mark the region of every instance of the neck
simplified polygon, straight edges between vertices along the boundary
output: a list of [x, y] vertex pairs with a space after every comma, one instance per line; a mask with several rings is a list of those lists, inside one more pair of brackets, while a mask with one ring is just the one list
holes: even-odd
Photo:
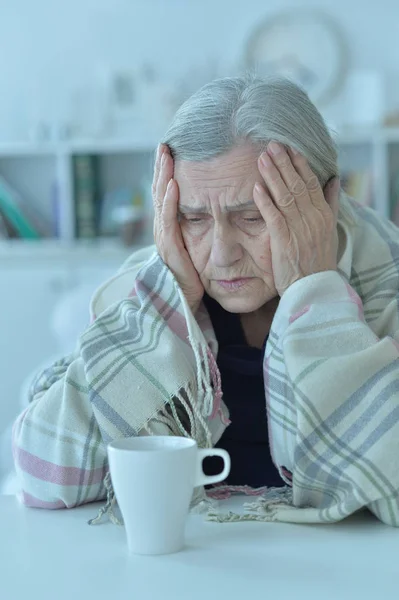
[[240, 315], [241, 324], [248, 344], [253, 347], [262, 348], [265, 339], [269, 333], [274, 316], [277, 309], [280, 297], [276, 297], [257, 310], [250, 313], [244, 313]]

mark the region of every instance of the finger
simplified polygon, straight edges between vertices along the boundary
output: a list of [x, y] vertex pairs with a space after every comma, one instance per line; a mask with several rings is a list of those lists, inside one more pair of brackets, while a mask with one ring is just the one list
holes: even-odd
[[286, 220], [281, 212], [274, 203], [270, 196], [260, 183], [256, 183], [254, 187], [254, 200], [264, 220], [271, 235], [275, 234], [279, 236], [282, 241], [284, 241], [284, 237], [289, 234]]
[[162, 211], [163, 246], [169, 257], [163, 257], [168, 263], [169, 259], [173, 262], [180, 259], [183, 251], [184, 253], [184, 245], [180, 225], [178, 221], [178, 203], [179, 197], [177, 181], [170, 179], [167, 188], [163, 204]]
[[334, 177], [327, 183], [324, 189], [324, 194], [326, 202], [332, 211], [334, 216], [335, 222], [337, 222], [339, 209], [340, 189], [341, 189], [340, 184], [340, 177]]
[[296, 150], [291, 148], [289, 152], [291, 159], [296, 171], [302, 179], [306, 187], [310, 200], [315, 207], [319, 209], [325, 208], [325, 201], [323, 192], [318, 178], [312, 170], [306, 158], [301, 153]]
[[175, 236], [178, 225], [178, 195], [176, 182], [171, 178], [167, 185], [162, 207], [162, 220], [164, 233], [167, 236]]
[[159, 144], [157, 150], [155, 163], [154, 168], [154, 172], [152, 185], [152, 189], [153, 197], [155, 194], [160, 171], [162, 155], [168, 147], [164, 144]]
[[168, 151], [164, 151], [161, 160], [160, 173], [158, 178], [154, 201], [158, 211], [162, 211], [162, 205], [163, 205], [168, 183], [173, 176], [174, 167], [173, 160]]
[[294, 195], [289, 191], [278, 170], [267, 152], [263, 152], [258, 162], [259, 170], [266, 184], [268, 190], [276, 206], [283, 213], [286, 218], [294, 219], [299, 218], [299, 214]]
[[299, 210], [308, 208], [311, 204], [311, 200], [309, 194], [306, 183], [296, 168], [291, 156], [287, 151], [282, 144], [275, 142], [270, 142], [267, 148], [267, 152], [272, 159], [281, 176], [281, 178], [288, 190], [294, 197]]

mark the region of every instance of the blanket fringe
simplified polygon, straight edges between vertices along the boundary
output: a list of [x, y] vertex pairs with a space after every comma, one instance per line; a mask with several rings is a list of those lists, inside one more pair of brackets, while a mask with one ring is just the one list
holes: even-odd
[[[190, 389], [179, 391], [165, 406], [164, 410], [160, 410], [154, 419], [144, 425], [143, 429], [150, 435], [154, 435], [154, 426], [158, 423], [168, 428], [170, 435], [174, 435], [194, 438], [200, 447], [212, 447], [212, 437], [206, 419], [211, 413], [213, 408], [214, 392], [209, 382], [209, 365], [205, 360], [205, 373], [201, 366], [202, 362], [199, 355], [204, 353], [202, 347], [193, 343], [197, 366], [197, 381], [199, 401]], [[104, 483], [107, 493], [106, 503], [98, 512], [97, 516], [88, 521], [88, 525], [95, 525], [101, 522], [104, 516], [108, 516], [111, 522], [118, 525], [123, 525], [123, 519], [119, 519], [114, 512], [116, 501], [109, 471], [105, 478]], [[196, 512], [203, 512], [214, 507], [211, 499], [207, 498], [203, 488], [197, 488], [201, 491], [201, 498], [196, 491], [193, 497], [192, 506], [197, 508]], [[184, 418], [188, 420], [184, 424]]]
[[114, 513], [114, 509], [116, 502], [116, 498], [113, 489], [111, 481], [110, 472], [108, 471], [104, 480], [104, 484], [106, 488], [107, 492], [107, 501], [105, 505], [100, 509], [96, 517], [88, 521], [88, 525], [95, 525], [101, 522], [104, 515], [106, 515], [113, 524], [120, 526], [124, 526], [123, 519], [118, 518]]
[[[206, 520], [221, 523], [226, 523], [250, 521], [272, 522], [277, 520], [277, 514], [282, 510], [293, 508], [293, 497], [292, 488], [287, 486], [280, 488], [267, 488], [263, 496], [259, 497], [256, 502], [250, 503], [244, 503], [243, 508], [248, 511], [243, 514], [235, 513], [231, 511], [227, 513], [222, 513], [212, 510], [208, 512]], [[255, 495], [253, 492], [249, 495]], [[243, 492], [248, 495], [248, 492]]]

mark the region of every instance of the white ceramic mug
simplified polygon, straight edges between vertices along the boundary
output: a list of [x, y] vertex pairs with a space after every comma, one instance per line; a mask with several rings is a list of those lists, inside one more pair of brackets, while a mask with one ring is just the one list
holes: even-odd
[[[221, 449], [199, 449], [194, 439], [170, 436], [127, 437], [108, 444], [108, 455], [111, 478], [116, 498], [124, 521], [129, 551], [136, 554], [165, 554], [180, 551], [184, 545], [184, 533], [186, 520], [194, 488], [222, 481], [227, 477], [230, 471], [230, 458], [228, 453]], [[222, 473], [212, 476], [206, 476], [203, 471], [202, 463], [204, 458], [210, 456], [221, 456], [225, 462]]]

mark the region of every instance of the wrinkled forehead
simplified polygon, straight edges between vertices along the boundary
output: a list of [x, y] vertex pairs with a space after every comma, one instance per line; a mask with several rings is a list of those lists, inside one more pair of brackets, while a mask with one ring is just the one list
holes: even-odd
[[174, 176], [179, 186], [180, 196], [180, 201], [186, 204], [199, 196], [204, 197], [216, 198], [219, 191], [232, 197], [244, 190], [249, 193], [257, 181], [261, 181], [261, 176], [259, 172], [257, 162], [260, 150], [249, 144], [243, 144], [224, 154], [206, 161], [176, 161]]

